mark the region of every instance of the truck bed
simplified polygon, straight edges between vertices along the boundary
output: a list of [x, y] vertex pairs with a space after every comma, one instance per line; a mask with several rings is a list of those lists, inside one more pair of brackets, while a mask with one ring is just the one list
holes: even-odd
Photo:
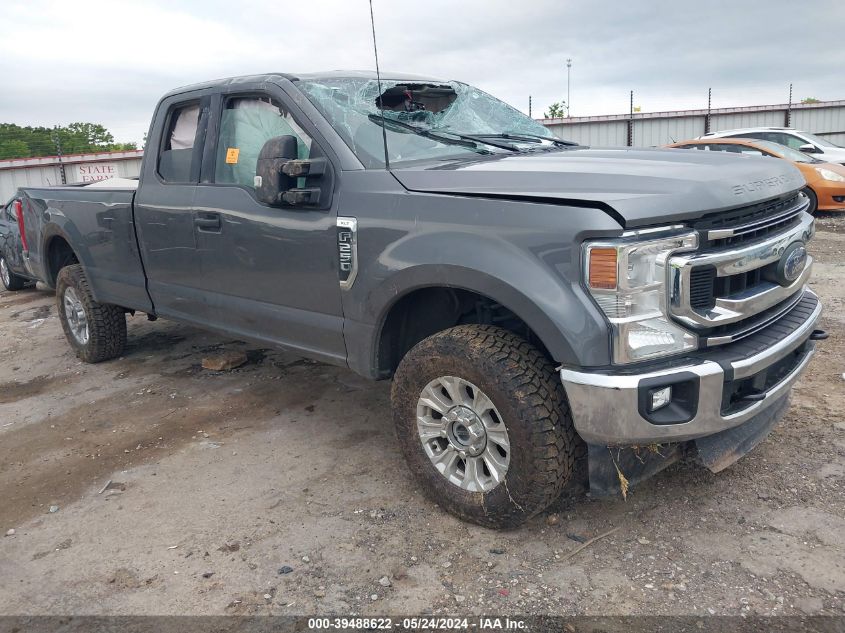
[[131, 309], [146, 311], [153, 309], [146, 288], [146, 282], [133, 220], [134, 188], [56, 187], [45, 188], [21, 188], [20, 194], [25, 203], [26, 230], [30, 249], [29, 256], [33, 270], [46, 283], [53, 285], [61, 262], [63, 242], [72, 245], [80, 264], [84, 267], [94, 297], [101, 303], [111, 303]]

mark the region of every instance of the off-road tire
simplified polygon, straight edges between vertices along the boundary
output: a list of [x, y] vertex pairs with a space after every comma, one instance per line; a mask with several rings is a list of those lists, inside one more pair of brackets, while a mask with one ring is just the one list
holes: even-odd
[[815, 192], [809, 187], [806, 187], [801, 190], [808, 198], [810, 202], [807, 212], [811, 214], [811, 215], [815, 215], [818, 209], [818, 198]]
[[[556, 500], [572, 474], [577, 455], [583, 451], [584, 445], [575, 432], [565, 394], [551, 362], [527, 341], [504, 329], [486, 325], [462, 325], [437, 333], [422, 341], [409, 351], [402, 360], [393, 379], [391, 397], [394, 421], [399, 441], [409, 467], [429, 496], [437, 503], [460, 518], [492, 528], [509, 528], [516, 527], [543, 510]], [[477, 385], [492, 401], [506, 425], [511, 449], [510, 463], [503, 481], [487, 492], [472, 492], [452, 483], [437, 470], [425, 452], [417, 430], [417, 403], [423, 389], [431, 381], [442, 376], [456, 376]]]
[[[126, 347], [127, 333], [126, 319], [123, 308], [110, 304], [100, 304], [93, 299], [84, 271], [78, 263], [61, 269], [57, 277], [56, 286], [57, 308], [63, 330], [68, 341], [79, 359], [87, 363], [96, 363], [119, 357]], [[71, 333], [65, 312], [64, 293], [68, 287], [73, 287], [83, 305], [88, 322], [89, 335], [87, 343], [83, 345]]]
[[4, 261], [7, 267], [8, 277], [8, 284], [6, 279], [2, 279], [2, 275], [0, 275], [0, 279], [5, 289], [11, 291], [17, 291], [23, 289], [27, 284], [27, 280], [13, 273], [8, 267], [8, 262], [2, 254], [0, 254], [0, 260]]

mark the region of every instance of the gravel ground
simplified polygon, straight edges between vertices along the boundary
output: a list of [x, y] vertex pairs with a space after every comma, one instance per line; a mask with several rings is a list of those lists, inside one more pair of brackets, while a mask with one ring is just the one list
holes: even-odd
[[[845, 329], [845, 216], [821, 217], [812, 250], [817, 262], [812, 285], [826, 303], [822, 326], [831, 333], [795, 390], [789, 414], [767, 441], [731, 468], [716, 476], [693, 464], [676, 464], [631, 492], [627, 500], [592, 500], [575, 485], [548, 512], [516, 531], [496, 532], [459, 522], [422, 497], [403, 464], [390, 422], [387, 383], [369, 383], [344, 370], [224, 339], [178, 324], [129, 318], [130, 346], [122, 359], [94, 366], [80, 364], [64, 342], [51, 293], [38, 289], [0, 295], [0, 614], [490, 614], [845, 614]], [[231, 372], [202, 370], [202, 358], [220, 350], [247, 350], [249, 363]], [[619, 530], [572, 555], [581, 542], [615, 528]]]

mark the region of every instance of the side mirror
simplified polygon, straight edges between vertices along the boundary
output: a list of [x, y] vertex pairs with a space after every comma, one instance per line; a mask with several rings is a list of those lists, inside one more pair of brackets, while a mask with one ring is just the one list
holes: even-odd
[[269, 139], [263, 146], [259, 154], [256, 167], [255, 188], [257, 197], [262, 203], [277, 206], [283, 203], [283, 194], [296, 186], [296, 178], [289, 176], [283, 172], [283, 167], [288, 161], [296, 160], [298, 156], [297, 145], [297, 139], [291, 135], [284, 135]]
[[815, 153], [820, 153], [819, 149], [812, 144], [808, 143], [800, 146], [799, 151], [812, 154]]

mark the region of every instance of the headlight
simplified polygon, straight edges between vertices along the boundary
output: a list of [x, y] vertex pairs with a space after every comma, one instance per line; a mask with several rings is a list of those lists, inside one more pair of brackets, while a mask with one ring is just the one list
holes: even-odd
[[822, 178], [829, 181], [840, 182], [845, 182], [845, 177], [843, 175], [825, 168], [816, 168], [817, 171]]
[[613, 348], [612, 355], [614, 364], [622, 364], [675, 354], [697, 348], [698, 344], [697, 336], [671, 321], [668, 315], [667, 288], [668, 280], [667, 259], [674, 251], [695, 249], [698, 243], [698, 234], [679, 226], [659, 231], [631, 231], [617, 239], [586, 242], [583, 247], [585, 283], [590, 293], [611, 324]]

